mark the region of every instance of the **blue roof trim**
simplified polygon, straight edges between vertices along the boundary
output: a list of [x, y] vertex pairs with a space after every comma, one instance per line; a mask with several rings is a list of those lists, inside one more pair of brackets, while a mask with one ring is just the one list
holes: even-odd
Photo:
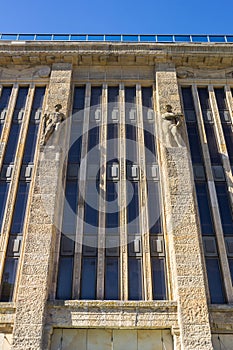
[[0, 41], [60, 41], [81, 42], [85, 41], [92, 42], [138, 42], [149, 43], [153, 42], [158, 43], [179, 43], [183, 42], [190, 43], [233, 43], [233, 35], [177, 35], [147, 34], [149, 35], [143, 34], [138, 35], [134, 34], [10, 34], [0, 33]]

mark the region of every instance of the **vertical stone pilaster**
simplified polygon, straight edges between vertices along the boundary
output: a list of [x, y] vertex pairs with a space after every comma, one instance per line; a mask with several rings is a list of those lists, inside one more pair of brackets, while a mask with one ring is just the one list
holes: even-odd
[[[208, 309], [202, 261], [200, 247], [200, 243], [193, 191], [193, 181], [191, 173], [191, 165], [189, 157], [189, 153], [184, 142], [184, 146], [173, 146], [166, 144], [164, 134], [162, 131], [162, 118], [163, 108], [168, 104], [172, 105], [174, 113], [180, 113], [181, 109], [175, 68], [165, 64], [157, 67], [156, 72], [157, 109], [159, 124], [159, 144], [161, 155], [161, 160], [163, 165], [161, 182], [164, 195], [164, 204], [166, 233], [168, 238], [173, 278], [172, 285], [174, 298], [178, 301], [178, 318], [180, 330], [180, 348], [183, 350], [191, 350], [196, 349], [209, 350], [213, 349], [211, 341], [211, 334], [208, 313]], [[184, 127], [180, 126], [178, 131], [185, 141]], [[169, 128], [167, 132], [171, 132]]]
[[[31, 206], [29, 216], [29, 224], [25, 239], [25, 253], [22, 262], [22, 273], [19, 280], [18, 294], [16, 298], [16, 313], [13, 334], [13, 342], [12, 349], [17, 350], [47, 350], [48, 339], [44, 339], [44, 333], [49, 334], [46, 330], [45, 326], [46, 316], [46, 304], [52, 277], [53, 253], [55, 247], [56, 229], [56, 218], [59, 207], [58, 188], [62, 187], [62, 155], [63, 151], [61, 147], [49, 146], [47, 150], [41, 148], [39, 164], [35, 179], [35, 185], [32, 194]], [[46, 112], [54, 112], [54, 106], [58, 103], [62, 105], [62, 111], [66, 117], [68, 114], [71, 84], [72, 68], [72, 64], [53, 64], [48, 90], [48, 97], [46, 107]]]

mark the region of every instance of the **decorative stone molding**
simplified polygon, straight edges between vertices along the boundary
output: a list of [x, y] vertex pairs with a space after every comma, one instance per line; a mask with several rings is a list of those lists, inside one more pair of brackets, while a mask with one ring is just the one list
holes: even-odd
[[224, 69], [214, 69], [210, 68], [204, 69], [187, 67], [183, 66], [179, 67], [177, 67], [177, 77], [181, 79], [187, 79], [191, 78], [202, 79], [218, 79], [233, 78], [233, 67], [231, 67]]
[[52, 69], [48, 66], [38, 66], [34, 67], [19, 65], [14, 65], [13, 67], [9, 66], [5, 68], [0, 68], [0, 78], [1, 80], [5, 80], [10, 79], [8, 80], [14, 79], [14, 81], [19, 80], [30, 80], [36, 78], [48, 78]]
[[120, 327], [155, 328], [170, 328], [174, 325], [178, 328], [177, 311], [177, 303], [168, 301], [150, 302], [141, 301], [135, 302], [129, 301], [125, 302], [121, 301], [56, 301], [54, 302], [48, 302], [47, 324], [53, 327], [89, 327], [89, 326], [102, 328], [105, 327], [111, 328]]

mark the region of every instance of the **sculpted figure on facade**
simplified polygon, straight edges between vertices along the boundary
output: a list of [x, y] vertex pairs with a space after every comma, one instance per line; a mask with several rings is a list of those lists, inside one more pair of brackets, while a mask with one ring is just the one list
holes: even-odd
[[182, 123], [183, 115], [181, 114], [177, 114], [172, 111], [172, 106], [168, 104], [165, 107], [165, 113], [162, 114], [162, 127], [165, 144], [168, 147], [182, 147], [184, 146], [184, 142], [181, 135], [180, 128], [180, 127]]
[[[56, 104], [54, 108], [55, 108], [55, 112], [51, 113], [45, 113], [44, 117], [43, 118], [43, 133], [41, 141], [41, 145], [46, 145], [46, 144], [50, 137], [54, 132], [57, 133], [58, 133], [58, 129], [60, 124], [61, 124], [64, 119], [64, 114], [59, 111], [62, 109], [62, 105], [60, 104]], [[56, 141], [55, 144], [58, 140], [58, 135], [55, 136]]]

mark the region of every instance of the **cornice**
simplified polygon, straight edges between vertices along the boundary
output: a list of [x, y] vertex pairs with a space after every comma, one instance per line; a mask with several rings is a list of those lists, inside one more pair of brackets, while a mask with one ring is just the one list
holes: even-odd
[[107, 43], [103, 42], [99, 43], [87, 42], [82, 43], [66, 42], [59, 43], [55, 42], [0, 42], [0, 65], [38, 63], [45, 64], [57, 62], [69, 62], [75, 65], [90, 64], [109, 65], [126, 64], [141, 65], [154, 64], [162, 62], [171, 62], [177, 65], [187, 64], [191, 66], [199, 65], [203, 66], [214, 66], [223, 68], [231, 66], [233, 62], [233, 44], [201, 43], [203, 44], [173, 43], [166, 44], [152, 43]]

